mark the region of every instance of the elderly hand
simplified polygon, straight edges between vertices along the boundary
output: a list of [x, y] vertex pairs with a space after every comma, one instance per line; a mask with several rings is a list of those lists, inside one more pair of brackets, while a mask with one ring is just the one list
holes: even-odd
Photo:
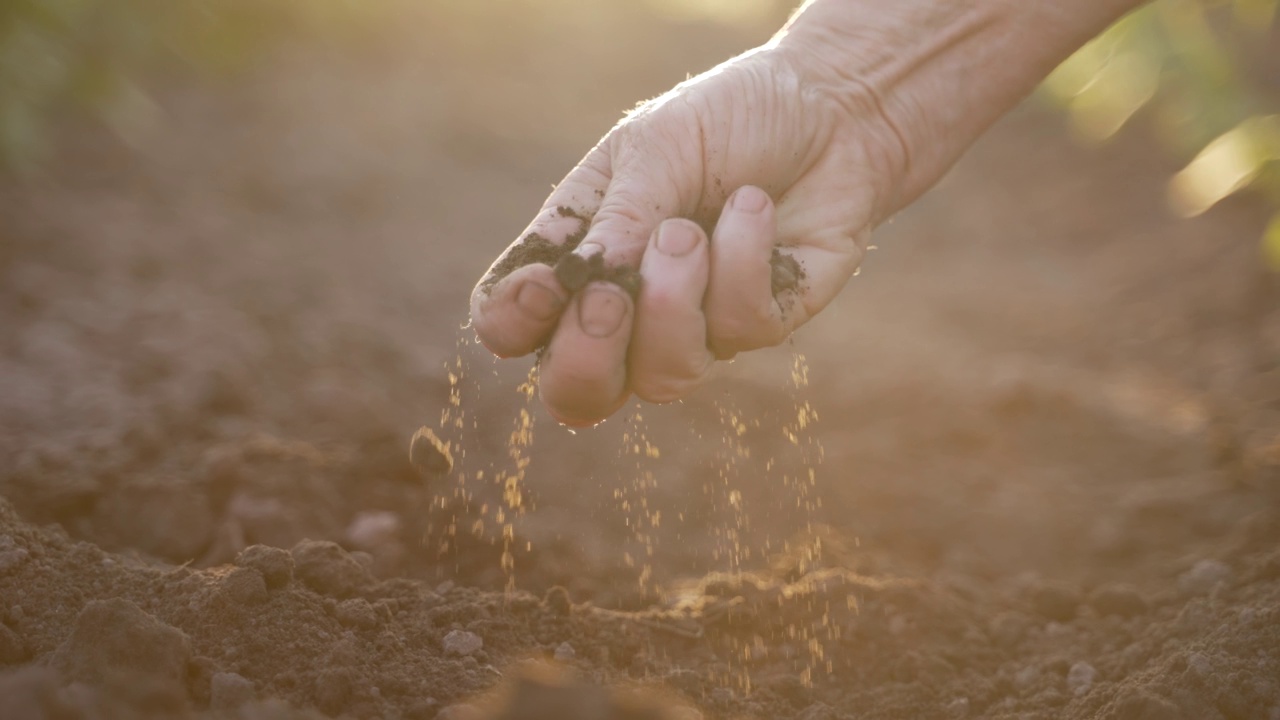
[[471, 314], [480, 341], [499, 357], [519, 356], [541, 349], [540, 394], [551, 415], [567, 425], [593, 425], [618, 410], [632, 393], [647, 401], [666, 402], [685, 397], [706, 378], [715, 360], [782, 342], [829, 303], [861, 262], [871, 228], [933, 184], [984, 129], [1012, 106], [1062, 59], [1137, 0], [1082, 0], [1071, 5], [1040, 0], [985, 0], [971, 4], [939, 0], [814, 0], [769, 44], [735, 58], [649, 102], [618, 124], [558, 185], [525, 233], [493, 265], [472, 293]]

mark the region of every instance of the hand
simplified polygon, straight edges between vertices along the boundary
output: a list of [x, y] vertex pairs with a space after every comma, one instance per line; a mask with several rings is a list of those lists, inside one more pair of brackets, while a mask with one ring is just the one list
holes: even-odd
[[[860, 264], [890, 168], [901, 151], [870, 103], [853, 94], [838, 96], [806, 85], [801, 66], [781, 47], [768, 47], [736, 58], [646, 104], [614, 128], [556, 188], [525, 233], [495, 263], [474, 290], [470, 312], [481, 343], [500, 357], [520, 356], [542, 348], [539, 394], [554, 418], [568, 425], [590, 425], [610, 416], [633, 394], [659, 404], [685, 397], [706, 378], [716, 359], [780, 343], [829, 303]], [[599, 255], [596, 268], [583, 260]], [[567, 251], [578, 257], [559, 261]]]
[[941, 0], [808, 0], [774, 41], [687, 82], [644, 106], [613, 129], [560, 184], [528, 229], [494, 264], [472, 294], [471, 313], [480, 340], [498, 356], [522, 355], [543, 348], [540, 387], [543, 402], [559, 421], [576, 426], [598, 422], [617, 410], [631, 393], [657, 403], [683, 398], [705, 379], [715, 359], [779, 343], [828, 304], [858, 266], [871, 228], [934, 184], [977, 137], [1022, 98], [1067, 55], [1141, 0], [1082, 0], [1074, 3], [1010, 0], [958, 3]]

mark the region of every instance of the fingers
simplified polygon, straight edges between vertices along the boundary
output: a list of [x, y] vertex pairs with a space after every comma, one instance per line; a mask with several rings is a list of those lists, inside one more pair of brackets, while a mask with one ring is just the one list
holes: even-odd
[[694, 149], [682, 147], [680, 140], [671, 138], [655, 141], [645, 125], [620, 125], [608, 139], [611, 154], [615, 161], [611, 178], [585, 237], [576, 252], [585, 257], [601, 253], [606, 266], [638, 266], [652, 234], [662, 220], [682, 214], [681, 191], [689, 185], [688, 178], [673, 177], [673, 168], [688, 164], [682, 159]]
[[629, 355], [629, 380], [632, 391], [642, 399], [652, 402], [669, 402], [687, 395], [706, 378], [715, 359], [707, 347], [707, 327], [702, 305], [708, 282], [709, 251], [705, 233], [696, 223], [681, 218], [664, 221], [652, 236], [641, 263], [642, 282], [638, 300]]
[[559, 256], [584, 236], [588, 220], [595, 212], [610, 179], [608, 154], [598, 146], [557, 186], [525, 233], [498, 258], [473, 290], [470, 307], [473, 326], [482, 344], [499, 357], [512, 357], [527, 354], [543, 346], [554, 330], [570, 296], [556, 279], [551, 267]]
[[622, 406], [628, 396], [626, 361], [635, 313], [633, 301], [627, 293], [612, 283], [597, 281], [589, 284], [573, 298], [566, 309], [542, 359], [539, 380], [540, 395], [544, 404], [556, 420], [569, 426], [588, 426], [602, 421]]
[[483, 345], [498, 357], [505, 358], [525, 355], [544, 345], [556, 327], [561, 313], [569, 301], [569, 295], [556, 280], [554, 270], [548, 265], [535, 263], [516, 269], [488, 289], [478, 288], [472, 295], [471, 313], [473, 326]]
[[776, 211], [770, 198], [762, 189], [752, 186], [743, 186], [730, 197], [713, 232], [709, 282], [705, 306], [708, 323], [708, 344], [717, 357], [728, 358], [739, 352], [778, 344], [785, 340], [793, 325], [788, 322], [779, 299], [789, 304], [802, 289], [798, 282], [782, 283], [775, 300], [773, 257], [777, 240]]

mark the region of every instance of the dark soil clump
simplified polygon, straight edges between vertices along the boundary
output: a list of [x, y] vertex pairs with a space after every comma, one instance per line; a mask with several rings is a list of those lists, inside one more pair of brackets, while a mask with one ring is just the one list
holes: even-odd
[[537, 232], [530, 232], [518, 243], [510, 247], [492, 268], [489, 274], [482, 282], [482, 288], [487, 291], [495, 284], [517, 269], [537, 263], [555, 267], [561, 259], [578, 247], [589, 229], [591, 218], [580, 213], [566, 206], [560, 206], [555, 209], [558, 216], [575, 218], [580, 221], [578, 229], [559, 243], [554, 242]]
[[775, 247], [770, 260], [772, 268], [771, 279], [772, 294], [776, 297], [789, 290], [797, 289], [806, 276], [805, 270], [794, 257], [782, 253], [779, 248]]
[[613, 283], [623, 289], [634, 299], [638, 294], [641, 283], [641, 274], [636, 270], [628, 266], [610, 268], [605, 265], [602, 254], [597, 254], [587, 258], [572, 253], [563, 256], [555, 266], [556, 277], [563, 287], [571, 293], [577, 292], [593, 281], [604, 281]]

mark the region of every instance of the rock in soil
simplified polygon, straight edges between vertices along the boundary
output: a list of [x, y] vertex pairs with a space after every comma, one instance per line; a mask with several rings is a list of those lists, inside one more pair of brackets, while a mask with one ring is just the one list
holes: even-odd
[[294, 564], [294, 572], [298, 579], [316, 592], [338, 598], [344, 598], [353, 595], [370, 582], [371, 578], [366, 568], [337, 544], [329, 541], [303, 540], [290, 551]]
[[475, 633], [461, 630], [454, 630], [446, 634], [442, 642], [443, 649], [448, 655], [469, 656], [476, 654], [484, 647], [483, 639]]
[[283, 549], [262, 545], [253, 545], [244, 549], [236, 556], [235, 563], [239, 566], [256, 570], [261, 574], [268, 589], [277, 590], [287, 586], [293, 580], [294, 566], [294, 559], [290, 552]]
[[68, 678], [92, 684], [118, 681], [122, 677], [143, 677], [175, 687], [182, 687], [185, 683], [191, 643], [185, 633], [156, 619], [127, 599], [91, 600], [77, 616], [71, 634], [52, 656], [50, 664]]

